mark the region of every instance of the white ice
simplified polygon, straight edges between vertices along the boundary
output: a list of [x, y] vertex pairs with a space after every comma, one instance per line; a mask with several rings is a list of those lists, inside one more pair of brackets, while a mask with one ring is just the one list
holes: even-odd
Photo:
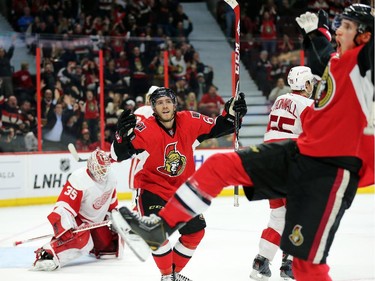
[[[0, 230], [0, 280], [4, 281], [23, 280], [27, 281], [40, 280], [66, 281], [75, 280], [83, 281], [108, 280], [128, 280], [133, 281], [160, 280], [160, 275], [150, 255], [146, 262], [140, 262], [127, 247], [123, 259], [97, 260], [91, 257], [84, 257], [75, 261], [70, 265], [53, 272], [34, 272], [29, 270], [30, 266], [34, 260], [34, 250], [48, 241], [45, 239], [27, 243], [14, 247], [12, 242], [51, 233], [51, 228], [46, 219], [52, 207], [51, 205], [0, 208], [1, 225]], [[208, 226], [205, 235], [194, 256], [182, 273], [194, 280], [225, 281], [230, 280], [241, 281], [250, 280], [249, 275], [253, 258], [257, 253], [260, 233], [267, 224], [269, 214], [268, 201], [254, 202], [248, 202], [244, 197], [240, 197], [240, 207], [233, 207], [233, 197], [220, 197], [215, 199], [205, 215]], [[332, 247], [328, 260], [333, 280], [348, 281], [362, 281], [375, 280], [375, 229], [374, 194], [359, 194], [355, 199], [352, 206], [345, 214]], [[279, 276], [279, 270], [281, 259], [280, 250], [271, 265], [272, 275], [271, 280], [282, 280]], [[120, 205], [130, 205], [129, 201], [121, 201]], [[172, 235], [172, 242], [177, 238]]]

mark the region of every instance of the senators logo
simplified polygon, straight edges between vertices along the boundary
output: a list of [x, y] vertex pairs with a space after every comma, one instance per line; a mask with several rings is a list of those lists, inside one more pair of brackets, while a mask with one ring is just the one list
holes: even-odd
[[161, 166], [157, 168], [158, 171], [171, 177], [178, 176], [183, 172], [186, 166], [186, 157], [180, 154], [180, 152], [176, 149], [177, 143], [177, 142], [170, 144], [165, 148], [164, 159], [164, 166]]
[[315, 108], [317, 109], [321, 109], [328, 105], [331, 100], [332, 100], [334, 93], [334, 81], [328, 70], [328, 66], [327, 66], [323, 74], [322, 79], [318, 84], [316, 89], [315, 96]]
[[298, 225], [295, 225], [292, 231], [292, 234], [289, 235], [289, 239], [293, 245], [297, 246], [301, 246], [303, 243], [304, 242], [304, 238], [301, 231], [302, 230], [302, 226]]

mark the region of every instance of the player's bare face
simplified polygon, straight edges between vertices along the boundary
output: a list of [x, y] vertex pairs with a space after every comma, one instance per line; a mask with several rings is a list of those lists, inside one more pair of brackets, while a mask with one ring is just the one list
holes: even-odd
[[173, 120], [175, 112], [175, 106], [173, 103], [172, 99], [168, 97], [160, 97], [155, 103], [154, 111], [157, 115], [159, 117], [159, 121], [163, 123], [173, 122]]
[[337, 52], [342, 56], [346, 51], [352, 49], [356, 46], [354, 42], [354, 38], [357, 33], [357, 24], [351, 21], [344, 19], [343, 18], [340, 26], [336, 31]]

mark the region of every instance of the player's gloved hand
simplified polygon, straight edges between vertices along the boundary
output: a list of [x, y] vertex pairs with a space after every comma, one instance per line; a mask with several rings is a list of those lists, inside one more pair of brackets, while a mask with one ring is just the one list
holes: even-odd
[[124, 110], [118, 119], [117, 126], [116, 139], [118, 143], [122, 142], [122, 139], [125, 138], [129, 140], [130, 141], [135, 138], [134, 130], [136, 123], [136, 116], [133, 114], [131, 114], [131, 110]]
[[233, 108], [234, 111], [239, 114], [239, 118], [241, 118], [245, 116], [247, 112], [247, 105], [245, 100], [245, 96], [244, 93], [240, 92], [238, 98], [234, 103]]
[[233, 123], [237, 112], [239, 115], [239, 119], [246, 115], [247, 109], [247, 107], [244, 93], [240, 92], [238, 96], [238, 99], [236, 100], [235, 101], [233, 97], [226, 102], [224, 108], [226, 114], [225, 116], [227, 120]]
[[64, 232], [64, 233], [57, 237], [59, 239], [62, 241], [64, 241], [64, 242], [72, 239], [73, 238], [75, 234], [73, 233], [73, 229], [68, 229], [68, 230]]
[[296, 16], [296, 21], [304, 33], [307, 34], [317, 29], [318, 29], [318, 25], [319, 19], [317, 15], [313, 13], [309, 12], [307, 12], [297, 17]]
[[318, 15], [315, 14], [310, 12], [307, 12], [303, 14], [296, 18], [296, 21], [301, 29], [303, 34], [304, 35], [308, 34], [316, 30], [319, 30], [330, 42], [331, 40], [331, 35], [329, 31], [329, 23], [328, 14], [323, 10], [319, 10]]

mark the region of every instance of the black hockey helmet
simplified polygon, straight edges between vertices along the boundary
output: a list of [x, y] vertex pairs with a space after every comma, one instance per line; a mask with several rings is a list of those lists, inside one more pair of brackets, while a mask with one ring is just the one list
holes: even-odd
[[160, 87], [153, 91], [150, 96], [150, 100], [152, 107], [155, 107], [156, 101], [161, 97], [167, 97], [171, 98], [172, 101], [175, 106], [177, 103], [177, 99], [175, 94], [174, 91], [168, 88], [162, 87]]
[[342, 19], [347, 19], [355, 22], [358, 23], [358, 31], [359, 33], [363, 33], [367, 31], [373, 32], [374, 24], [374, 17], [371, 13], [371, 7], [367, 5], [363, 4], [353, 4], [346, 8], [345, 8], [341, 16]]

